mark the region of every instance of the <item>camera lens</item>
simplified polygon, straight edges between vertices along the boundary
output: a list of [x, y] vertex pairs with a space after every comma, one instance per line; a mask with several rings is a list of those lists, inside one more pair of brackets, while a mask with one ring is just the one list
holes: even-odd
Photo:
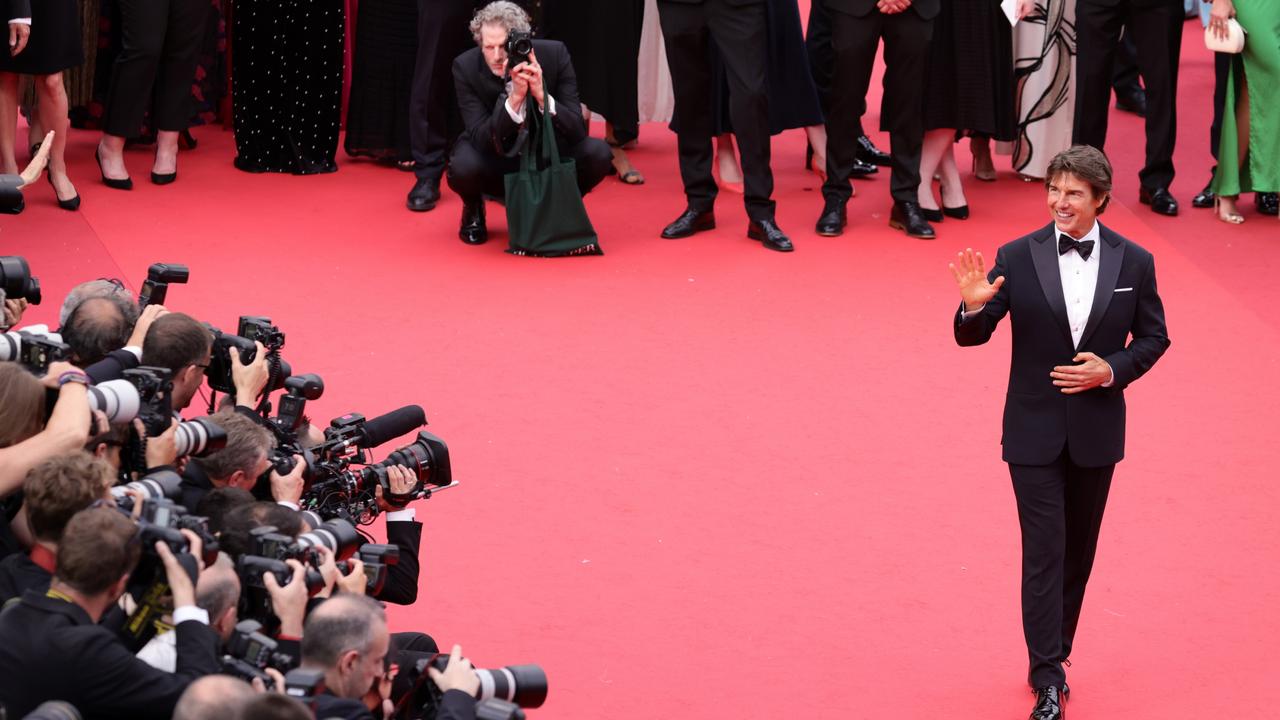
[[128, 422], [136, 418], [140, 408], [140, 396], [136, 387], [127, 380], [113, 380], [88, 387], [88, 398], [90, 409], [104, 412], [109, 422], [114, 423]]
[[202, 456], [220, 449], [226, 446], [227, 438], [225, 430], [208, 418], [198, 418], [191, 421], [180, 423], [175, 432], [175, 447], [179, 457], [188, 455], [197, 456]]
[[323, 546], [328, 548], [334, 553], [336, 560], [345, 560], [355, 553], [363, 542], [361, 537], [353, 524], [345, 520], [339, 519], [331, 519], [310, 532], [297, 536], [296, 544], [303, 547], [314, 547]]
[[548, 687], [546, 674], [540, 666], [530, 664], [509, 666], [494, 670], [476, 669], [475, 672], [480, 681], [480, 689], [477, 694], [477, 699], [481, 701], [497, 698], [527, 708], [541, 707], [546, 698]]
[[135, 490], [142, 493], [147, 499], [160, 499], [164, 498], [177, 499], [181, 494], [181, 478], [177, 473], [170, 471], [156, 471], [136, 481], [120, 486], [116, 486], [111, 489], [112, 496], [118, 499], [127, 496], [126, 489]]

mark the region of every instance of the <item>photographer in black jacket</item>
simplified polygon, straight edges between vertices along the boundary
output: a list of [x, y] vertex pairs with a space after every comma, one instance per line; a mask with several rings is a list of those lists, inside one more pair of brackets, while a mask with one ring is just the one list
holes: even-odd
[[[131, 655], [116, 635], [96, 623], [117, 602], [141, 553], [137, 525], [112, 507], [96, 507], [78, 513], [67, 526], [57, 554], [57, 572], [47, 593], [27, 592], [20, 602], [0, 614], [0, 699], [12, 717], [22, 717], [46, 700], [57, 699], [72, 703], [85, 717], [169, 720], [182, 691], [196, 678], [218, 672], [217, 638], [207, 625], [207, 615], [195, 607], [194, 582], [166, 545], [158, 542], [154, 550], [162, 561], [174, 601], [178, 656], [176, 674], [157, 671]], [[199, 557], [200, 542], [196, 534], [183, 530], [195, 558]]]

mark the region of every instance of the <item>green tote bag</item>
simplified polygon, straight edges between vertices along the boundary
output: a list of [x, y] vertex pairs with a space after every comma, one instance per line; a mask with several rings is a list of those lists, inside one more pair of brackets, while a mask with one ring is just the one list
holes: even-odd
[[506, 207], [509, 235], [508, 253], [546, 257], [603, 254], [578, 189], [576, 165], [572, 158], [562, 160], [559, 154], [551, 118], [530, 107], [530, 124], [536, 126], [530, 130], [529, 139], [521, 158], [519, 171], [505, 175]]

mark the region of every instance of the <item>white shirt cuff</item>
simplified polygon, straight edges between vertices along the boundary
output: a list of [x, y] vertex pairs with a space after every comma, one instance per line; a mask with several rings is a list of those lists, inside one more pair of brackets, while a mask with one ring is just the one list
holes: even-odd
[[985, 307], [985, 302], [982, 306], [975, 310], [971, 311], [961, 310], [961, 320], [962, 322], [980, 313]]
[[175, 627], [183, 622], [193, 620], [201, 623], [205, 625], [209, 625], [209, 616], [206, 610], [193, 605], [176, 608], [173, 613], [173, 619]]
[[1111, 376], [1109, 380], [1101, 385], [1101, 387], [1112, 387], [1115, 382], [1114, 370], [1108, 363], [1109, 370]]
[[13, 18], [8, 20], [8, 24], [21, 24], [30, 26], [33, 23], [30, 17], [25, 18]]
[[556, 106], [554, 98], [548, 94], [544, 97], [546, 97], [548, 112], [551, 116], [556, 116]]
[[292, 501], [282, 500], [276, 503], [283, 506], [295, 511], [300, 511], [300, 506]]
[[414, 508], [410, 507], [404, 509], [386, 512], [386, 522], [413, 522], [417, 516]]
[[517, 124], [522, 124], [524, 121], [524, 110], [523, 105], [519, 113], [512, 107], [510, 98], [509, 96], [505, 103], [505, 107], [510, 118]]
[[123, 350], [127, 351], [134, 355], [140, 362], [142, 358], [142, 348], [135, 346], [124, 346]]

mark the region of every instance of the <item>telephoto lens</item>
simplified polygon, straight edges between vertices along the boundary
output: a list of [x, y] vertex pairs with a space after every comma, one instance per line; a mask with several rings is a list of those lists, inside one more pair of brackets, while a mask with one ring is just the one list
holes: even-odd
[[127, 509], [131, 509], [133, 505], [133, 497], [127, 490], [133, 490], [142, 494], [144, 499], [153, 500], [165, 499], [176, 500], [181, 497], [181, 477], [173, 471], [156, 471], [136, 481], [123, 485], [118, 485], [111, 488], [111, 494], [118, 504]]
[[93, 385], [88, 387], [88, 400], [91, 410], [104, 412], [109, 422], [113, 424], [128, 422], [137, 416], [140, 409], [140, 395], [137, 388], [129, 380], [117, 379]]
[[329, 548], [335, 556], [335, 560], [345, 560], [352, 556], [364, 542], [354, 525], [348, 521], [341, 519], [331, 519], [313, 530], [298, 536], [296, 540], [296, 545], [305, 548], [323, 546]]
[[[513, 665], [494, 670], [477, 668], [473, 670], [481, 683], [475, 697], [479, 702], [496, 699], [517, 705], [524, 708], [538, 708], [545, 702], [548, 690], [547, 676], [540, 666], [532, 664]], [[444, 672], [448, 663], [449, 655], [439, 654], [429, 661], [437, 670]], [[425, 674], [424, 661], [420, 661], [419, 668]]]
[[0, 256], [0, 289], [7, 299], [26, 299], [30, 304], [37, 305], [41, 303], [41, 291], [39, 279], [31, 276], [29, 267], [25, 258], [18, 256]]
[[175, 432], [175, 448], [179, 457], [187, 455], [201, 457], [226, 447], [227, 435], [224, 429], [208, 418], [197, 418], [193, 420], [180, 423]]

